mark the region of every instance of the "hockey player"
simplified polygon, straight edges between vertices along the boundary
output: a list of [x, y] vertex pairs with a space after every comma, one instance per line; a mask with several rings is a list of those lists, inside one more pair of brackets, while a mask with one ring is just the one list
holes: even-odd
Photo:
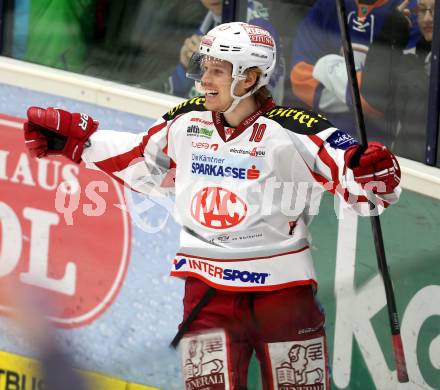
[[[185, 39], [184, 43], [180, 51], [180, 61], [176, 68], [169, 78], [165, 86], [165, 92], [186, 98], [190, 98], [198, 95], [193, 82], [185, 76], [187, 71], [189, 61], [193, 53], [198, 50], [201, 38], [210, 30], [221, 23], [223, 6], [222, 1], [212, 0], [201, 0], [202, 4], [208, 11], [198, 30], [191, 36]], [[278, 47], [280, 41], [279, 36], [274, 26], [270, 23], [268, 9], [260, 2], [256, 0], [247, 0], [247, 23], [259, 26], [270, 32]], [[276, 66], [267, 85], [273, 97], [279, 102], [283, 101], [285, 74], [285, 61], [280, 49], [278, 50]]]
[[[364, 186], [371, 185], [371, 200], [380, 211], [398, 200], [400, 173], [396, 158], [382, 144], [371, 142], [363, 153], [355, 139], [333, 126], [319, 114], [296, 108], [276, 106], [265, 87], [275, 67], [276, 49], [272, 35], [258, 26], [235, 22], [217, 26], [201, 39], [200, 52], [191, 62], [190, 71], [203, 95], [186, 101], [168, 112], [143, 134], [97, 130], [98, 124], [87, 115], [51, 108], [29, 107], [25, 131], [26, 144], [31, 154], [38, 157], [59, 153], [76, 162], [85, 161], [88, 167], [101, 170], [138, 191], [167, 190], [173, 181], [178, 219], [182, 226], [179, 251], [173, 261], [171, 275], [185, 278], [184, 319], [188, 317], [208, 288], [215, 288], [215, 293], [191, 323], [181, 343], [185, 388], [245, 389], [249, 362], [254, 350], [259, 359], [264, 389], [313, 385], [323, 389], [329, 389], [328, 362], [323, 313], [315, 297], [317, 283], [308, 242], [308, 216], [306, 211], [312, 201], [312, 191], [302, 191], [304, 183], [323, 185], [361, 214], [369, 214], [369, 209]], [[304, 207], [287, 211], [284, 204], [287, 192], [290, 205], [301, 199]]]

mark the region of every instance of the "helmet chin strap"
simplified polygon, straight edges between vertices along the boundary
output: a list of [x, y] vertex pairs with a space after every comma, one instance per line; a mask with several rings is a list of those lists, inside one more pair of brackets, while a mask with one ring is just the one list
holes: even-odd
[[224, 111], [222, 111], [223, 114], [232, 112], [237, 106], [240, 102], [240, 101], [249, 96], [250, 96], [257, 90], [258, 84], [248, 92], [241, 96], [236, 96], [234, 93], [235, 88], [237, 84], [240, 79], [239, 77], [235, 77], [231, 85], [230, 93], [233, 100], [230, 106]]

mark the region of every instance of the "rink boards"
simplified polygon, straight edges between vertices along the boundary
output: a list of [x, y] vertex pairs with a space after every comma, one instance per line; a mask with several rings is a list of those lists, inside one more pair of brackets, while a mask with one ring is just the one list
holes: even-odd
[[[40, 363], [36, 360], [14, 354], [4, 352], [0, 352], [0, 389], [5, 390], [9, 389], [24, 390], [44, 390], [44, 381], [41, 376], [40, 369]], [[158, 390], [157, 388], [144, 386], [137, 384], [131, 383], [115, 378], [92, 372], [82, 371], [78, 370], [85, 380], [89, 388], [95, 390]]]

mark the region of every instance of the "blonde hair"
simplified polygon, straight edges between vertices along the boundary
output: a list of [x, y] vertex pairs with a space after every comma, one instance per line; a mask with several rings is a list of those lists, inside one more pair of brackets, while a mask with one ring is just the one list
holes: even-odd
[[[272, 97], [272, 95], [268, 88], [265, 86], [263, 86], [253, 93], [253, 95], [259, 107], [260, 107], [265, 104], [268, 98]], [[257, 67], [251, 67], [246, 70], [246, 73], [254, 72], [257, 74], [257, 78], [255, 83], [258, 83], [259, 78], [261, 77], [262, 71]]]

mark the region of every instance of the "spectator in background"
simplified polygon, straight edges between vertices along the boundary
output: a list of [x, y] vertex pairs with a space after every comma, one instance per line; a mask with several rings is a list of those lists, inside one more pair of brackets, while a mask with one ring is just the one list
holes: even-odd
[[[317, 0], [305, 19], [299, 27], [293, 44], [292, 65], [290, 76], [294, 96], [307, 106], [321, 112], [338, 127], [346, 129], [356, 129], [353, 116], [350, 112], [350, 96], [347, 89], [347, 75], [345, 62], [341, 49], [341, 43], [336, 4], [327, 0]], [[401, 4], [402, 0], [345, 0], [347, 12], [349, 31], [354, 51], [354, 58], [359, 80], [362, 84], [362, 71], [369, 48], [382, 29], [387, 16], [393, 9]], [[362, 97], [363, 108], [367, 119], [380, 117], [381, 113], [371, 107], [367, 101]], [[414, 47], [418, 31], [415, 25], [411, 30], [407, 46]], [[382, 138], [376, 123], [374, 129], [378, 140]], [[415, 0], [410, 0], [410, 7], [415, 7]]]
[[[417, 24], [422, 34], [413, 52], [408, 53], [404, 52], [406, 42], [410, 33], [410, 26], [408, 0], [391, 12], [384, 25], [384, 31], [372, 45], [365, 64], [363, 94], [374, 108], [385, 113], [385, 122], [388, 131], [391, 135], [391, 147], [396, 154], [419, 161], [424, 161], [426, 136], [426, 125], [431, 53], [431, 47], [434, 25], [434, 14], [435, 0], [419, 0], [414, 12], [417, 17]], [[390, 71], [384, 72], [384, 68]]]
[[[206, 34], [211, 29], [220, 24], [222, 20], [222, 8], [223, 2], [219, 0], [200, 0], [203, 5], [208, 11], [198, 29], [195, 33], [185, 39], [183, 44], [180, 49], [179, 58], [180, 62], [168, 80], [165, 86], [165, 92], [182, 97], [193, 97], [199, 94], [194, 87], [194, 83], [186, 77], [186, 73], [189, 61], [192, 55], [198, 50], [202, 36]], [[277, 57], [277, 66], [268, 86], [275, 100], [279, 102], [283, 101], [283, 86], [285, 75], [285, 66], [284, 59], [281, 55], [282, 49], [279, 41], [279, 37], [274, 27], [269, 21], [269, 16], [267, 8], [261, 3], [255, 0], [248, 0], [247, 15], [247, 23], [260, 26], [269, 31], [276, 41], [278, 50]]]
[[96, 0], [71, 1], [67, 0], [31, 0], [30, 4], [29, 21], [25, 60], [40, 64], [75, 72], [81, 72], [88, 52], [88, 44], [93, 38]]
[[29, 0], [16, 0], [14, 3], [14, 8], [13, 23], [12, 36], [11, 55], [13, 58], [23, 60], [26, 54], [26, 48], [27, 44], [28, 32], [29, 6], [30, 8]]
[[163, 92], [164, 85], [169, 75], [174, 69], [176, 56], [179, 51], [181, 37], [185, 36], [196, 29], [199, 21], [205, 13], [205, 8], [201, 5], [199, 0], [132, 0], [128, 2], [116, 0], [108, 0], [104, 7], [100, 11], [100, 18], [104, 21], [94, 44], [89, 53], [84, 72], [89, 75], [140, 87]]

